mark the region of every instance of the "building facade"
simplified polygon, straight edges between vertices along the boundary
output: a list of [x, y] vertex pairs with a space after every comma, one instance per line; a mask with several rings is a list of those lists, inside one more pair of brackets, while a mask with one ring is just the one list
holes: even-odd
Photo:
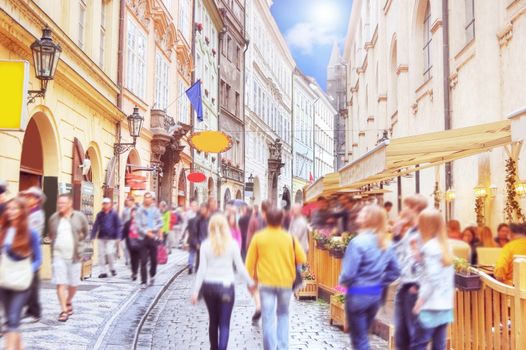
[[317, 98], [314, 104], [314, 152], [313, 156], [314, 162], [313, 168], [314, 180], [315, 181], [324, 176], [335, 171], [335, 127], [337, 112], [329, 96], [324, 93], [316, 82], [312, 81], [313, 86], [317, 94]]
[[292, 129], [293, 145], [293, 185], [294, 203], [303, 203], [303, 188], [313, 179], [314, 155], [314, 108], [319, 99], [317, 87], [313, 86], [311, 78], [305, 76], [299, 69], [295, 69], [293, 80], [293, 125]]
[[292, 187], [292, 139], [291, 135], [292, 103], [292, 74], [295, 67], [295, 63], [280, 31], [270, 11], [271, 2], [266, 0], [255, 0], [246, 3], [246, 31], [250, 42], [245, 58], [245, 120], [246, 148], [245, 157], [245, 182], [253, 179], [254, 191], [249, 194], [256, 205], [265, 199], [269, 199], [280, 206], [288, 207], [292, 201], [291, 193]]
[[[219, 57], [220, 35], [224, 26], [218, 7], [213, 0], [194, 0], [194, 59], [195, 64], [194, 81], [201, 80], [202, 86], [203, 121], [198, 120], [195, 112], [193, 116], [193, 130], [197, 132], [205, 130], [218, 130], [219, 110]], [[218, 189], [220, 185], [219, 164], [218, 154], [210, 154], [194, 150], [193, 161], [193, 171], [205, 173], [206, 181], [201, 183], [193, 184], [193, 198], [201, 202], [205, 202], [209, 196], [219, 199]]]
[[[519, 63], [522, 59], [521, 49], [526, 42], [525, 1], [456, 1], [422, 0], [402, 2], [355, 0], [353, 6], [345, 46], [344, 59], [348, 68], [347, 87], [349, 116], [347, 120], [347, 149], [353, 161], [372, 149], [387, 130], [386, 137], [393, 138], [476, 125], [505, 119], [508, 114], [524, 106], [525, 85], [521, 83], [526, 77], [526, 67]], [[435, 184], [443, 192], [450, 188], [456, 192], [456, 198], [449, 204], [450, 217], [459, 219], [464, 226], [476, 222], [474, 188], [478, 185], [493, 189], [492, 195], [484, 198], [483, 209], [485, 224], [494, 230], [504, 220], [505, 186], [505, 162], [509, 157], [503, 148], [452, 162], [451, 167], [429, 168], [412, 176], [399, 179], [386, 188], [393, 192], [385, 196], [397, 206], [403, 196], [416, 192], [429, 196], [432, 203]], [[518, 161], [518, 178], [526, 177], [524, 162]], [[440, 205], [443, 209], [446, 205], [443, 198]], [[519, 155], [519, 161], [524, 156], [524, 149]], [[519, 203], [524, 207], [525, 202], [522, 198]]]
[[232, 148], [228, 151], [219, 155], [220, 163], [220, 198], [224, 204], [233, 199], [244, 199], [245, 163], [244, 102], [244, 73], [245, 49], [247, 45], [245, 37], [245, 11], [243, 1], [235, 0], [231, 1], [221, 0], [218, 4], [225, 27], [225, 31], [221, 38], [220, 49], [220, 102], [219, 129], [229, 135], [232, 140]]
[[56, 200], [58, 192], [74, 192], [74, 208], [92, 212], [97, 211], [108, 184], [106, 172], [113, 158], [113, 146], [118, 125], [126, 120], [126, 114], [118, 106], [119, 87], [117, 83], [118, 73], [119, 1], [70, 2], [24, 1], [1, 0], [0, 9], [0, 60], [24, 60], [30, 63], [30, 90], [39, 90], [40, 82], [34, 78], [34, 69], [30, 46], [36, 39], [41, 37], [43, 28], [48, 25], [54, 42], [60, 44], [62, 51], [54, 79], [49, 84], [44, 98], [37, 97], [27, 108], [29, 120], [24, 132], [0, 131], [0, 178], [7, 180], [10, 184], [11, 195], [32, 186], [42, 187], [48, 198], [45, 208], [47, 217], [56, 210]]
[[334, 118], [334, 123], [335, 127], [334, 134], [335, 164], [334, 166], [337, 170], [343, 167], [349, 160], [348, 154], [346, 154], [346, 137], [345, 130], [347, 113], [346, 109], [347, 97], [346, 99], [347, 83], [347, 67], [342, 57], [337, 43], [334, 42], [327, 70], [327, 94], [337, 112]]

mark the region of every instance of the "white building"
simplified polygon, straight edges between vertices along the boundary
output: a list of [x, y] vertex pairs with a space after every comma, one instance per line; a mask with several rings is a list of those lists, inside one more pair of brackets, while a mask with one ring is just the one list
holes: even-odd
[[337, 112], [332, 103], [331, 98], [325, 94], [317, 84], [313, 80], [312, 84], [316, 87], [317, 99], [314, 105], [314, 165], [313, 172], [315, 181], [329, 173], [335, 172], [335, 152], [334, 147], [335, 143], [334, 139], [335, 133], [335, 118]]
[[[450, 129], [455, 129], [505, 120], [507, 115], [524, 106], [526, 67], [524, 63], [524, 47], [526, 43], [526, 13], [523, 1], [500, 0], [488, 1], [448, 1], [447, 17], [443, 16], [443, 1], [434, 0], [398, 1], [354, 0], [345, 44], [344, 59], [348, 69], [348, 85], [347, 152], [351, 154], [351, 162], [374, 148], [386, 130], [390, 139]], [[450, 187], [456, 191], [456, 198], [447, 204], [451, 217], [458, 219], [465, 226], [476, 222], [474, 187], [479, 186], [492, 193], [484, 197], [482, 212], [484, 223], [494, 231], [497, 225], [505, 220], [504, 209], [506, 198], [506, 176], [505, 163], [509, 155], [500, 147], [488, 152], [453, 161], [450, 172], [443, 167], [426, 169], [408, 178], [398, 178], [389, 188], [393, 192], [385, 196], [397, 206], [404, 196], [418, 191], [429, 197], [432, 204], [435, 185], [442, 193]], [[518, 178], [524, 180], [525, 176], [524, 147], [518, 158]], [[439, 201], [442, 210], [446, 203], [443, 196]], [[524, 197], [517, 202], [524, 208]], [[447, 26], [449, 35], [443, 35]]]
[[[270, 11], [271, 1], [265, 0], [246, 1], [246, 35], [250, 42], [246, 55], [245, 68], [245, 130], [246, 134], [245, 171], [246, 182], [252, 176], [254, 183], [253, 202], [258, 205], [264, 199], [274, 200], [278, 205], [282, 205], [283, 198], [289, 205], [291, 201], [292, 171], [291, 103], [292, 97], [292, 73], [295, 67], [295, 63], [280, 31]], [[273, 144], [279, 139], [282, 145], [280, 154], [283, 167], [275, 166], [280, 161], [270, 153], [269, 144]]]
[[[198, 120], [195, 112], [193, 118], [194, 131], [213, 130], [218, 130], [219, 100], [219, 67], [218, 63], [219, 55], [219, 33], [224, 26], [218, 8], [213, 0], [195, 0], [195, 52], [194, 56], [195, 68], [194, 81], [201, 80], [202, 84], [203, 121]], [[219, 199], [217, 191], [218, 177], [218, 154], [208, 154], [194, 150], [194, 157], [193, 170], [202, 172], [206, 175], [207, 181], [194, 185], [193, 198], [201, 202], [212, 196]]]
[[313, 84], [312, 78], [307, 77], [300, 71], [297, 68], [294, 72], [293, 83], [293, 126], [292, 130], [293, 144], [293, 184], [294, 202], [299, 203], [303, 202], [303, 189], [314, 175], [313, 171], [314, 161], [314, 107], [319, 99], [317, 86]]

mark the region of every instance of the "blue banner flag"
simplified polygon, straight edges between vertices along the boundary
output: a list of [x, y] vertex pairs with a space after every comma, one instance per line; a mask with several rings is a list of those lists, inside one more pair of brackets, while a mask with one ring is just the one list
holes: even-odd
[[203, 120], [202, 98], [201, 87], [201, 81], [197, 80], [190, 88], [186, 90], [186, 94], [194, 110], [196, 111], [197, 115], [197, 119], [202, 122]]

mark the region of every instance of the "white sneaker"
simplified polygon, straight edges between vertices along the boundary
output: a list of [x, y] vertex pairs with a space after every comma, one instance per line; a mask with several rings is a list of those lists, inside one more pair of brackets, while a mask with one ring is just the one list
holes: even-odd
[[145, 283], [141, 283], [141, 289], [146, 289], [147, 288], [147, 284]]

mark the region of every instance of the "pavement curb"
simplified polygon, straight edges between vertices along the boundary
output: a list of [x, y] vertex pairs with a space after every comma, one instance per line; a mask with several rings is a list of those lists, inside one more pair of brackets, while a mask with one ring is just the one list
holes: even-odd
[[157, 304], [166, 291], [176, 279], [178, 277], [189, 267], [185, 266], [174, 274], [163, 286], [156, 295], [153, 300], [148, 307], [146, 311], [142, 316], [136, 328], [132, 344], [132, 349], [135, 350], [137, 349], [139, 339], [142, 328], [145, 323], [147, 318], [150, 314], [153, 309]]

